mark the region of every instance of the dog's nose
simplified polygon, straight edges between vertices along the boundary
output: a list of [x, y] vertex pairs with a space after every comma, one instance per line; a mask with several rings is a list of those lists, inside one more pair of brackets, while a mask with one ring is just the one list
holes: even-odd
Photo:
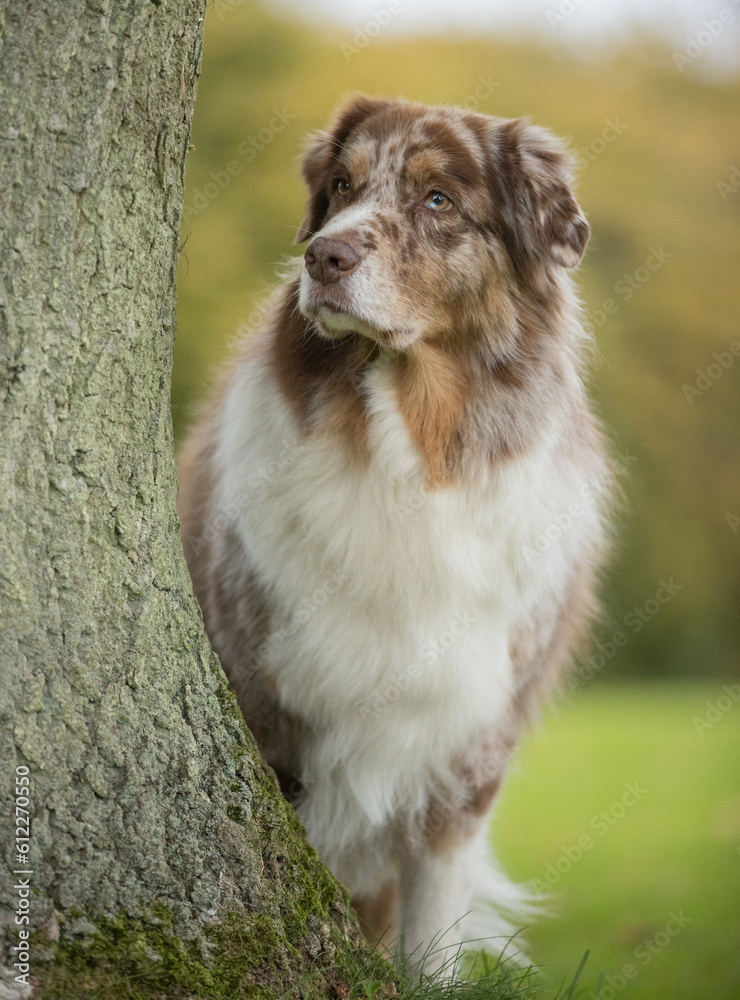
[[349, 242], [340, 239], [324, 237], [317, 237], [309, 245], [304, 254], [305, 264], [310, 276], [324, 285], [335, 283], [354, 272], [358, 266], [361, 259], [359, 253]]

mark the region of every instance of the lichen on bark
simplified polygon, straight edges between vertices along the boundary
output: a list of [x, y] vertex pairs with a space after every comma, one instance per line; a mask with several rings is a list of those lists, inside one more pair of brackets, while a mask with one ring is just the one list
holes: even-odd
[[299, 824], [263, 765], [205, 637], [179, 543], [169, 392], [175, 311], [174, 292], [184, 171], [202, 43], [205, 0], [42, 0], [36, 4], [7, 0], [0, 8], [0, 402], [0, 760], [0, 836], [4, 865], [0, 894], [2, 940], [0, 994], [24, 995], [14, 984], [11, 947], [17, 943], [13, 803], [15, 766], [29, 767], [32, 808], [32, 974], [38, 995], [49, 997], [275, 997], [303, 982], [303, 995], [326, 996], [330, 976], [308, 974], [335, 964], [340, 979], [346, 941], [362, 949], [347, 897], [305, 843]]

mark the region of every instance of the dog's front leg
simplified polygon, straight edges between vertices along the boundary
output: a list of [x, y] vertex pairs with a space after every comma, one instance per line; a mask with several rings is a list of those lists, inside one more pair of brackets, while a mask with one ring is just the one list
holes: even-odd
[[409, 854], [401, 876], [402, 951], [409, 968], [428, 975], [442, 971], [451, 977], [455, 972], [456, 960], [463, 938], [462, 920], [470, 909], [475, 889], [477, 863], [480, 853], [471, 839], [439, 850], [432, 844], [425, 842]]
[[[471, 913], [475, 899], [481, 895], [489, 896], [491, 873], [487, 835], [489, 814], [500, 784], [500, 771], [492, 764], [467, 771], [457, 795], [430, 800], [422, 830], [408, 839], [400, 878], [401, 946], [407, 966], [427, 975], [443, 970], [447, 976], [455, 975], [459, 951], [471, 922], [464, 919]], [[489, 929], [489, 922], [485, 921], [485, 934]]]

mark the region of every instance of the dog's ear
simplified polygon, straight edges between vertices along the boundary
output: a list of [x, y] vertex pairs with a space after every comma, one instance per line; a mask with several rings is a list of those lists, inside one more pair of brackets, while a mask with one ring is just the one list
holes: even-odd
[[329, 129], [309, 137], [302, 163], [302, 173], [308, 189], [308, 200], [307, 213], [293, 243], [301, 243], [312, 237], [321, 228], [329, 206], [330, 188], [333, 178], [333, 166], [344, 144], [355, 129], [373, 114], [389, 106], [389, 101], [358, 94], [340, 109]]
[[549, 132], [521, 118], [497, 125], [494, 150], [498, 200], [504, 215], [504, 238], [516, 266], [523, 270], [535, 260], [547, 259], [568, 268], [576, 266], [582, 259], [590, 234], [590, 228], [571, 190], [573, 171], [572, 161], [563, 143]]

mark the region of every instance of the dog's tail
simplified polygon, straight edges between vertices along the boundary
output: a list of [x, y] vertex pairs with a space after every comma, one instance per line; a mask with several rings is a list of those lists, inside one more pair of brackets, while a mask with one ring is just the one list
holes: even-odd
[[515, 974], [534, 967], [527, 953], [524, 937], [527, 927], [542, 914], [542, 898], [527, 888], [511, 882], [492, 858], [485, 827], [474, 840], [468, 842], [456, 859], [457, 872], [460, 877], [459, 888], [465, 890], [467, 911], [457, 916], [451, 924], [438, 932], [432, 941], [425, 940], [424, 945], [409, 953], [413, 941], [404, 941], [407, 964], [425, 975], [440, 975], [454, 977], [482, 966], [484, 971], [504, 968]]
[[477, 845], [478, 850], [475, 862], [476, 875], [471, 907], [461, 922], [463, 952], [480, 951], [521, 968], [532, 967], [526, 946], [526, 929], [543, 915], [545, 899], [525, 885], [518, 884], [510, 880], [492, 856], [486, 840], [482, 838]]

